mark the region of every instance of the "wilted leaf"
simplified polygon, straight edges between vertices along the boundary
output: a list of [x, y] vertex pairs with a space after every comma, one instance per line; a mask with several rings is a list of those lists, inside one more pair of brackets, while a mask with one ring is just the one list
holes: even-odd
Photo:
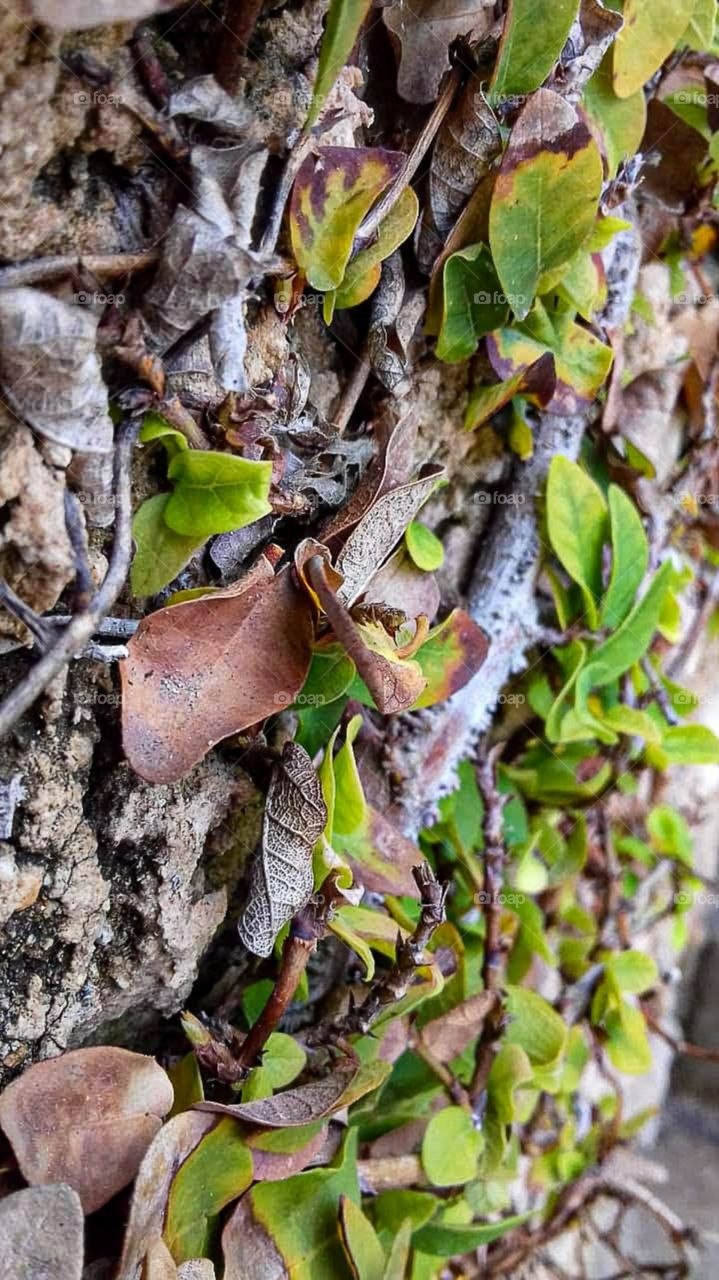
[[695, 0], [653, 0], [650, 5], [643, 0], [626, 0], [623, 11], [624, 24], [617, 36], [613, 49], [614, 89], [619, 98], [626, 98], [642, 88], [660, 67], [671, 52], [688, 26], [694, 12]]
[[82, 1207], [76, 1192], [64, 1184], [33, 1187], [13, 1192], [0, 1200], [0, 1252], [3, 1280], [80, 1280], [83, 1274], [84, 1222]]
[[117, 1280], [136, 1280], [138, 1270], [152, 1241], [162, 1233], [168, 1194], [177, 1169], [215, 1123], [214, 1117], [191, 1111], [175, 1117], [165, 1124], [155, 1138], [144, 1157], [136, 1178], [118, 1273]]
[[641, 88], [627, 97], [619, 98], [613, 87], [611, 54], [607, 54], [604, 61], [586, 85], [583, 98], [583, 103], [590, 118], [599, 128], [606, 153], [608, 176], [614, 178], [622, 161], [633, 156], [637, 151], [641, 143], [646, 121], [646, 101]]
[[501, 104], [502, 100], [527, 94], [538, 88], [550, 73], [558, 60], [577, 12], [578, 0], [554, 0], [549, 8], [540, 0], [509, 0], [497, 61], [489, 90], [490, 101]]
[[385, 1256], [374, 1228], [359, 1206], [346, 1195], [340, 1195], [338, 1225], [341, 1242], [354, 1280], [383, 1280], [385, 1265]]
[[247, 1276], [261, 1276], [266, 1280], [335, 1280], [343, 1274], [343, 1255], [337, 1231], [337, 1208], [340, 1196], [345, 1195], [358, 1203], [359, 1197], [356, 1169], [356, 1131], [349, 1130], [342, 1153], [332, 1166], [301, 1173], [282, 1182], [256, 1184], [240, 1201], [223, 1231], [222, 1242], [225, 1265], [224, 1280], [247, 1280]]
[[[544, 407], [550, 401], [556, 388], [555, 360], [553, 354], [548, 351], [537, 356], [534, 361], [519, 369], [501, 382], [478, 387], [471, 393], [464, 420], [465, 430], [472, 430], [483, 424], [517, 395], [534, 396]], [[530, 354], [524, 349], [523, 355]]]
[[12, 1146], [23, 1176], [31, 1185], [65, 1181], [77, 1191], [87, 1214], [100, 1207], [133, 1179], [146, 1152], [161, 1125], [161, 1119], [172, 1106], [173, 1094], [167, 1075], [152, 1058], [115, 1047], [96, 1047], [77, 1050], [33, 1065], [0, 1094], [0, 1125]]
[[164, 1237], [176, 1264], [209, 1254], [211, 1231], [215, 1220], [222, 1209], [243, 1193], [253, 1180], [253, 1161], [240, 1129], [233, 1120], [224, 1117], [206, 1135], [179, 1168], [171, 1187], [168, 1202]]
[[307, 598], [294, 584], [288, 569], [269, 581], [255, 581], [239, 594], [234, 589], [161, 610], [143, 620], [128, 645], [128, 658], [120, 664], [123, 689], [123, 744], [129, 763], [141, 776], [152, 782], [171, 782], [183, 776], [217, 742], [292, 703], [302, 687], [310, 665], [313, 634], [311, 607]]
[[166, 522], [176, 533], [198, 539], [240, 528], [270, 513], [272, 508], [268, 498], [272, 469], [271, 462], [251, 461], [229, 454], [211, 451], [181, 450], [173, 458], [168, 469], [168, 478], [173, 482], [174, 488], [164, 512]]
[[57, 29], [70, 31], [127, 21], [135, 22], [144, 17], [172, 9], [180, 0], [31, 0], [30, 9], [35, 20]]
[[472, 74], [441, 126], [432, 154], [429, 184], [429, 204], [420, 236], [419, 254], [422, 267], [433, 263], [455, 224], [462, 209], [490, 171], [501, 150], [501, 137], [498, 122], [486, 98], [486, 87]]
[[557, 94], [543, 88], [531, 96], [515, 123], [494, 189], [490, 213], [490, 245], [503, 290], [515, 315], [520, 319], [528, 314], [541, 275], [567, 262], [587, 238], [592, 230], [602, 184], [602, 164], [599, 151], [587, 128], [574, 109]]
[[[196, 1104], [199, 1110], [233, 1117], [244, 1123], [275, 1129], [306, 1125], [329, 1116], [347, 1104], [347, 1096], [358, 1073], [358, 1064], [349, 1058], [334, 1064], [330, 1075], [323, 1079], [275, 1094], [267, 1098], [248, 1103], [226, 1104], [207, 1102]], [[370, 1083], [368, 1090], [376, 1086]]]
[[169, 527], [165, 518], [165, 512], [172, 495], [163, 493], [145, 500], [134, 516], [132, 530], [135, 552], [131, 569], [131, 587], [133, 595], [140, 596], [154, 595], [175, 578], [190, 560], [194, 552], [202, 545], [204, 538], [181, 535]]
[[371, 0], [332, 0], [327, 15], [324, 34], [321, 45], [318, 66], [313, 88], [313, 95], [306, 125], [308, 129], [316, 122], [329, 92], [348, 59], [370, 6]]
[[326, 147], [307, 157], [300, 169], [293, 188], [290, 209], [290, 225], [293, 251], [298, 265], [312, 287], [323, 291], [335, 289], [341, 284], [350, 256], [355, 236], [363, 219], [378, 197], [400, 171], [405, 159], [402, 153], [376, 148], [346, 148]]
[[293, 742], [286, 742], [283, 751], [282, 760], [274, 765], [264, 811], [261, 845], [252, 866], [247, 902], [238, 924], [238, 933], [243, 944], [256, 955], [267, 956], [271, 953], [278, 932], [308, 901], [313, 889], [312, 852], [325, 827], [327, 812], [318, 776], [305, 749]]
[[382, 565], [422, 506], [446, 474], [443, 467], [433, 466], [427, 475], [411, 483], [393, 489], [381, 495], [363, 516], [353, 529], [337, 557], [335, 567], [344, 580], [336, 595], [347, 607], [363, 594], [377, 569]]
[[449, 67], [448, 50], [456, 36], [479, 37], [492, 26], [492, 10], [481, 0], [416, 0], [410, 12], [402, 0], [396, 0], [383, 10], [385, 25], [397, 38], [402, 48], [397, 83], [397, 89], [401, 97], [410, 102], [423, 104], [433, 102], [437, 96], [443, 74]]
[[[612, 350], [585, 327], [575, 322], [554, 326], [541, 304], [537, 302], [528, 321], [514, 328], [499, 329], [487, 338], [487, 352], [495, 372], [502, 378], [508, 380], [519, 370], [529, 371], [534, 364], [534, 373], [530, 375], [530, 384], [536, 378], [538, 399], [549, 412], [570, 416], [590, 403], [606, 379], [612, 364]], [[554, 365], [554, 387], [549, 377], [549, 366], [537, 364], [547, 352], [551, 353]]]
[[482, 991], [457, 1005], [424, 1026], [421, 1035], [422, 1040], [431, 1051], [433, 1057], [442, 1063], [447, 1064], [460, 1054], [479, 1034], [482, 1029], [486, 1015], [496, 1002], [496, 994], [490, 991]]
[[84, 453], [105, 453], [112, 449], [113, 427], [108, 411], [108, 398], [96, 351], [97, 317], [88, 309], [62, 301], [39, 289], [19, 288], [0, 290], [0, 383], [9, 406], [43, 437]]

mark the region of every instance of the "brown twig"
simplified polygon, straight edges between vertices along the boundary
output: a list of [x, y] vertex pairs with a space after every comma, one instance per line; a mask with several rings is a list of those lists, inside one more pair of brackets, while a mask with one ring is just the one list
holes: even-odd
[[675, 1053], [701, 1060], [719, 1063], [719, 1048], [702, 1047], [675, 1037], [663, 1027], [647, 1009], [646, 1002], [641, 1002], [643, 1012], [648, 1028], [668, 1045]]
[[101, 620], [109, 611], [123, 587], [128, 571], [132, 547], [130, 465], [132, 450], [139, 428], [139, 419], [129, 416], [117, 428], [114, 467], [114, 483], [116, 498], [116, 515], [114, 539], [108, 570], [103, 583], [94, 595], [87, 609], [73, 618], [52, 646], [31, 669], [0, 706], [0, 737], [5, 735], [28, 709], [62, 668], [91, 638]]
[[216, 79], [227, 92], [233, 94], [237, 92], [242, 66], [242, 62], [248, 53], [248, 45], [254, 31], [262, 6], [262, 0], [230, 0], [229, 9], [217, 35], [215, 73]]
[[53, 256], [6, 267], [0, 269], [0, 288], [13, 288], [48, 283], [61, 279], [76, 272], [85, 271], [100, 278], [111, 279], [150, 267], [156, 264], [159, 258], [159, 249], [151, 249], [136, 252], [80, 256], [72, 254]]

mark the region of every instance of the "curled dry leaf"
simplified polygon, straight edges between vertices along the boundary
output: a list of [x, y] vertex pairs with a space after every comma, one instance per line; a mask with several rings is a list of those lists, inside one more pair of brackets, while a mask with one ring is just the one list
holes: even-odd
[[376, 426], [375, 433], [380, 441], [379, 455], [367, 469], [347, 503], [323, 525], [320, 531], [321, 542], [334, 551], [339, 542], [362, 518], [382, 494], [408, 481], [411, 475], [413, 453], [417, 427], [413, 414], [408, 413], [388, 432], [382, 419]]
[[403, 609], [411, 618], [423, 613], [430, 622], [434, 619], [440, 604], [440, 592], [434, 574], [420, 570], [402, 545], [373, 576], [365, 591], [365, 601], [375, 604], [382, 604], [395, 609]]
[[385, 387], [398, 399], [407, 394], [411, 386], [409, 374], [409, 349], [411, 340], [422, 318], [425, 307], [424, 291], [417, 288], [406, 288], [401, 253], [395, 252], [383, 263], [380, 282], [373, 298], [367, 340], [367, 354], [372, 370]]
[[30, 7], [33, 19], [62, 31], [69, 31], [128, 21], [135, 22], [156, 13], [161, 13], [174, 7], [180, 0], [31, 0]]
[[0, 1124], [13, 1149], [23, 1176], [32, 1185], [65, 1181], [78, 1193], [87, 1214], [102, 1206], [131, 1181], [173, 1101], [173, 1089], [166, 1074], [152, 1058], [115, 1047], [96, 1047], [77, 1050], [36, 1064], [9, 1085], [0, 1096]]
[[312, 609], [308, 598], [294, 583], [288, 569], [273, 578], [238, 584], [237, 588], [163, 609], [143, 620], [128, 645], [128, 658], [120, 665], [123, 690], [123, 742], [127, 759], [136, 772], [151, 782], [170, 782], [179, 779], [220, 740], [258, 722], [295, 700], [309, 669], [313, 636]]
[[449, 65], [449, 46], [457, 36], [472, 36], [477, 39], [490, 29], [493, 23], [494, 4], [489, 0], [415, 0], [411, 7], [402, 0], [396, 0], [383, 10], [385, 24], [397, 39], [401, 48], [397, 86], [399, 94], [407, 101], [420, 104], [433, 102], [438, 95], [441, 80]]
[[422, 1029], [420, 1039], [423, 1044], [439, 1062], [446, 1064], [450, 1062], [468, 1046], [481, 1032], [484, 1020], [497, 1001], [497, 992], [485, 990], [469, 998], [432, 1021]]
[[280, 929], [309, 901], [313, 888], [312, 852], [326, 825], [327, 811], [318, 776], [306, 751], [295, 742], [286, 742], [282, 757], [273, 769], [265, 807], [260, 848], [252, 864], [248, 900], [238, 924], [238, 933], [243, 944], [256, 955], [269, 956]]
[[32, 428], [47, 439], [83, 453], [106, 453], [112, 448], [113, 428], [108, 411], [108, 399], [96, 351], [97, 318], [87, 309], [61, 301], [37, 288], [17, 288], [0, 290], [0, 381], [6, 401]]
[[0, 1200], [0, 1254], [3, 1280], [80, 1280], [83, 1273], [84, 1221], [81, 1203], [75, 1191], [61, 1183], [16, 1191]]
[[253, 120], [252, 110], [241, 99], [226, 92], [219, 84], [213, 75], [206, 75], [187, 80], [172, 93], [167, 113], [172, 117], [181, 115], [213, 125], [225, 135], [245, 138]]
[[344, 581], [337, 598], [349, 606], [363, 594], [377, 569], [383, 564], [423, 505], [446, 474], [443, 466], [432, 466], [426, 475], [417, 480], [386, 492], [375, 501], [350, 534], [336, 559], [336, 570], [342, 574]]
[[233, 1105], [209, 1102], [195, 1104], [195, 1110], [231, 1116], [245, 1123], [273, 1129], [302, 1126], [327, 1117], [362, 1094], [350, 1098], [352, 1082], [359, 1076], [357, 1060], [346, 1058], [336, 1063], [331, 1074], [324, 1079], [283, 1091], [261, 1100]]
[[162, 1233], [169, 1191], [177, 1169], [216, 1122], [211, 1116], [188, 1111], [174, 1117], [160, 1130], [144, 1157], [136, 1178], [118, 1273], [117, 1280], [137, 1280], [138, 1271], [153, 1241]]

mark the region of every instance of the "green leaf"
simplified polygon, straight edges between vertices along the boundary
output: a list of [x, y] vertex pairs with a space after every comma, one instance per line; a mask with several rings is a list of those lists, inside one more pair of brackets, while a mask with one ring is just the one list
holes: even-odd
[[503, 99], [524, 95], [538, 88], [552, 71], [563, 49], [578, 7], [578, 0], [555, 0], [548, 6], [541, 0], [509, 0], [497, 62], [490, 86], [490, 102], [501, 103]]
[[679, 42], [679, 48], [687, 47], [702, 52], [707, 51], [714, 43], [717, 14], [717, 0], [695, 0], [693, 15]]
[[295, 708], [310, 707], [322, 707], [333, 702], [344, 694], [352, 682], [356, 670], [352, 660], [340, 645], [334, 644], [327, 647], [322, 647], [314, 650], [311, 664], [306, 681], [294, 705]]
[[607, 509], [600, 490], [579, 465], [559, 454], [553, 458], [549, 471], [547, 487], [547, 525], [550, 542], [558, 559], [572, 579], [580, 585], [586, 606], [590, 626], [595, 627], [598, 619], [596, 603], [602, 593], [602, 552], [607, 530]]
[[394, 206], [381, 223], [375, 240], [350, 260], [341, 284], [333, 294], [328, 294], [325, 319], [328, 324], [335, 309], [344, 309], [358, 305], [371, 295], [380, 279], [380, 264], [396, 250], [413, 231], [419, 212], [419, 201], [413, 189], [408, 187], [403, 190]]
[[168, 1115], [168, 1119], [182, 1112], [190, 1109], [195, 1102], [200, 1102], [204, 1100], [204, 1092], [202, 1079], [196, 1054], [190, 1051], [166, 1070], [173, 1087], [174, 1096], [172, 1108]]
[[186, 437], [157, 413], [151, 412], [145, 415], [139, 436], [139, 440], [143, 443], [148, 443], [161, 439], [169, 457], [174, 457], [176, 453], [188, 450], [189, 445]]
[[654, 719], [647, 712], [621, 704], [616, 704], [598, 714], [598, 719], [614, 733], [640, 737], [647, 743], [660, 743], [662, 739], [661, 729]]
[[374, 1228], [359, 1206], [346, 1196], [341, 1196], [339, 1204], [339, 1218], [338, 1223], [340, 1237], [354, 1280], [383, 1280], [386, 1258]]
[[621, 1001], [618, 1009], [609, 1012], [605, 1020], [608, 1039], [606, 1048], [610, 1060], [617, 1069], [626, 1074], [644, 1074], [650, 1070], [652, 1065], [652, 1056], [644, 1018], [640, 1011], [625, 1001]]
[[132, 534], [136, 549], [131, 568], [130, 583], [133, 595], [138, 596], [154, 595], [175, 578], [187, 564], [194, 553], [205, 541], [204, 537], [184, 536], [176, 532], [167, 525], [165, 518], [166, 509], [171, 498], [171, 494], [158, 494], [146, 500], [137, 510], [132, 523]]
[[455, 252], [448, 257], [443, 266], [443, 305], [442, 320], [436, 348], [437, 357], [447, 363], [456, 363], [469, 359], [475, 352], [482, 336], [505, 323], [509, 308], [508, 299], [504, 297], [490, 252], [484, 244], [478, 243]]
[[693, 866], [693, 842], [691, 832], [683, 816], [675, 809], [667, 805], [658, 805], [653, 808], [647, 816], [646, 825], [653, 847], [659, 855], [674, 858], [690, 868]]
[[392, 1242], [382, 1280], [405, 1280], [411, 1242], [412, 1230], [412, 1224], [411, 1219], [407, 1218], [402, 1223]]
[[605, 974], [617, 993], [640, 994], [655, 986], [658, 980], [658, 970], [655, 962], [650, 956], [638, 951], [628, 950], [609, 954], [605, 961]]
[[583, 101], [589, 116], [601, 132], [606, 153], [609, 178], [615, 177], [621, 163], [627, 158], [631, 158], [639, 149], [646, 125], [646, 101], [641, 87], [628, 96], [620, 97], [615, 92], [612, 79], [612, 54], [611, 49], [585, 87]]
[[719, 764], [719, 739], [713, 731], [706, 726], [699, 724], [688, 724], [670, 727], [664, 735], [661, 748], [651, 748], [652, 752], [660, 763], [658, 767], [664, 767], [668, 764]]
[[373, 1205], [374, 1217], [378, 1230], [392, 1237], [396, 1235], [405, 1220], [410, 1219], [413, 1231], [420, 1229], [433, 1217], [438, 1207], [438, 1201], [432, 1193], [422, 1191], [394, 1189], [377, 1195]]
[[632, 502], [619, 486], [611, 484], [608, 491], [612, 550], [612, 566], [610, 579], [600, 612], [601, 625], [614, 629], [623, 622], [632, 605], [643, 580], [649, 560], [649, 545], [640, 516]]
[[613, 44], [614, 90], [619, 98], [625, 99], [640, 90], [662, 65], [686, 30], [694, 14], [695, 0], [637, 0], [626, 0], [623, 12], [624, 24]]
[[595, 650], [577, 678], [575, 705], [577, 713], [591, 725], [600, 728], [599, 723], [588, 711], [587, 699], [592, 689], [606, 686], [620, 677], [645, 654], [656, 631], [662, 603], [672, 572], [672, 564], [666, 560], [653, 579], [643, 598], [632, 610], [612, 636]]
[[586, 659], [587, 647], [582, 641], [571, 641], [564, 651], [564, 666], [565, 682], [560, 690], [547, 715], [545, 723], [545, 734], [549, 742], [558, 742], [563, 740], [562, 727], [562, 714], [568, 699]]
[[520, 319], [527, 315], [542, 274], [568, 262], [592, 231], [603, 179], [601, 156], [589, 130], [571, 106], [551, 90], [541, 89], [529, 99], [515, 124], [492, 195], [489, 224], [491, 252], [504, 292], [515, 315]]
[[444, 550], [440, 540], [427, 526], [414, 520], [407, 528], [405, 536], [408, 551], [415, 565], [423, 571], [431, 572], [440, 568], [444, 560]]
[[432, 1116], [425, 1132], [422, 1145], [422, 1163], [426, 1176], [433, 1185], [443, 1187], [461, 1185], [476, 1176], [477, 1160], [482, 1147], [482, 1134], [475, 1127], [468, 1111], [458, 1106], [449, 1106]]
[[371, 0], [332, 0], [328, 12], [320, 50], [318, 66], [313, 89], [313, 94], [305, 129], [309, 130], [317, 121], [327, 96], [344, 65], [348, 62], [350, 54], [369, 9]]
[[169, 1196], [164, 1237], [176, 1264], [207, 1255], [210, 1250], [210, 1236], [215, 1221], [223, 1208], [241, 1195], [252, 1182], [253, 1174], [252, 1156], [244, 1141], [242, 1130], [234, 1120], [228, 1117], [222, 1119], [201, 1141], [180, 1167], [174, 1179]]
[[525, 1213], [511, 1216], [493, 1224], [462, 1224], [452, 1225], [432, 1221], [413, 1235], [413, 1245], [415, 1249], [436, 1256], [451, 1258], [464, 1255], [477, 1249], [482, 1245], [491, 1243], [528, 1221], [536, 1209]]
[[266, 1073], [273, 1091], [290, 1084], [304, 1068], [307, 1056], [305, 1050], [292, 1036], [279, 1032], [274, 1032], [267, 1040], [262, 1057], [262, 1068]]
[[165, 520], [171, 529], [182, 535], [203, 539], [213, 534], [235, 530], [261, 518], [272, 510], [268, 498], [272, 468], [271, 462], [250, 461], [234, 455], [211, 451], [188, 450], [177, 454], [169, 464], [168, 476], [175, 486], [165, 509]]
[[349, 148], [325, 147], [306, 157], [294, 183], [290, 207], [290, 228], [293, 251], [298, 265], [313, 288], [324, 291], [336, 289], [342, 282], [350, 257], [355, 237], [363, 219], [382, 192], [402, 169], [405, 159], [404, 154], [377, 148]]
[[348, 724], [345, 735], [345, 743], [333, 759], [333, 768], [335, 784], [334, 813], [332, 828], [332, 835], [349, 835], [363, 825], [367, 816], [367, 806], [353, 751], [353, 744], [362, 725], [362, 716], [356, 715]]
[[511, 1021], [504, 1037], [504, 1044], [522, 1046], [534, 1066], [543, 1067], [555, 1066], [566, 1044], [567, 1028], [561, 1017], [541, 995], [524, 987], [509, 985], [507, 989], [507, 1008]]
[[515, 1090], [529, 1084], [534, 1074], [532, 1065], [526, 1051], [518, 1044], [502, 1043], [492, 1063], [487, 1083], [488, 1101], [499, 1124], [512, 1124], [516, 1118]]

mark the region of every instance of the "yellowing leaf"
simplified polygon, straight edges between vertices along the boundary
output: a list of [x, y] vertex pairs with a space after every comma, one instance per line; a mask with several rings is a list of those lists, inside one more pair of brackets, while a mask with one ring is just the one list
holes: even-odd
[[335, 289], [341, 284], [351, 253], [355, 236], [363, 219], [382, 192], [402, 168], [405, 158], [401, 153], [375, 148], [348, 148], [326, 147], [307, 157], [300, 169], [293, 188], [290, 209], [290, 227], [293, 251], [298, 265], [312, 287], [323, 291]]
[[694, 14], [695, 0], [638, 0], [626, 0], [623, 11], [624, 25], [618, 34], [613, 48], [614, 88], [618, 97], [627, 98], [645, 85], [669, 55], [687, 28]]
[[340, 1237], [354, 1280], [383, 1280], [385, 1264], [385, 1256], [373, 1226], [357, 1205], [343, 1194], [340, 1198], [338, 1224]]
[[240, 1128], [232, 1119], [224, 1118], [202, 1140], [179, 1168], [170, 1191], [164, 1237], [176, 1264], [207, 1255], [210, 1250], [210, 1234], [214, 1220], [223, 1208], [241, 1195], [253, 1180], [253, 1161]]
[[455, 609], [445, 620], [432, 630], [417, 653], [416, 658], [427, 685], [414, 705], [415, 708], [428, 707], [446, 699], [459, 690], [475, 675], [486, 658], [489, 646], [486, 634], [472, 618], [461, 609]]
[[419, 211], [419, 202], [413, 189], [408, 187], [403, 190], [394, 206], [381, 223], [375, 241], [357, 253], [348, 264], [341, 284], [332, 297], [332, 309], [344, 309], [358, 305], [370, 296], [379, 280], [381, 263], [403, 243], [413, 230]]
[[504, 292], [515, 315], [521, 319], [529, 312], [541, 275], [568, 261], [591, 233], [603, 180], [601, 156], [589, 130], [572, 106], [554, 92], [543, 88], [529, 98], [514, 127], [494, 189], [490, 213], [490, 246]]
[[[572, 414], [591, 402], [606, 379], [612, 363], [612, 350], [585, 327], [572, 321], [565, 326], [556, 327], [543, 312], [542, 304], [536, 303], [532, 315], [536, 323], [530, 327], [529, 321], [516, 327], [497, 330], [487, 339], [487, 351], [493, 367], [502, 379], [511, 379], [517, 370], [525, 370], [528, 389], [536, 394], [538, 402], [550, 412], [561, 414]], [[537, 363], [546, 352], [552, 353], [554, 367], [554, 385], [548, 380], [549, 368]]]
[[606, 153], [608, 176], [613, 178], [624, 158], [630, 158], [639, 150], [646, 123], [646, 101], [641, 87], [628, 96], [619, 97], [615, 91], [612, 79], [612, 55], [611, 50], [585, 87], [583, 101], [588, 114], [601, 133]]

